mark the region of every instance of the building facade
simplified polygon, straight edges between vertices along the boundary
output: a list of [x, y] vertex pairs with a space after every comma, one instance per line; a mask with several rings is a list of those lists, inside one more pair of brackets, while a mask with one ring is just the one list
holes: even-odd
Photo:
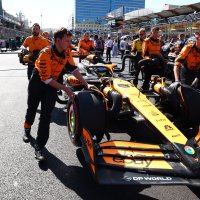
[[125, 13], [134, 10], [140, 9], [145, 7], [145, 0], [133, 0], [129, 1], [125, 0], [73, 0], [73, 6], [71, 18], [69, 19], [71, 26], [68, 28], [75, 29], [77, 28], [75, 27], [79, 25], [77, 24], [105, 24], [104, 18], [106, 17], [107, 13], [111, 12], [111, 11], [119, 8], [120, 7], [124, 7], [124, 11]]

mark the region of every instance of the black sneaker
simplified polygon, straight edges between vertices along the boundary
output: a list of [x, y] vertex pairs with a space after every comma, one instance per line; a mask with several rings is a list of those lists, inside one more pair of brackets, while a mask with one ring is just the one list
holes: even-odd
[[23, 141], [26, 143], [30, 142], [30, 134], [31, 128], [25, 128], [24, 131]]
[[41, 154], [43, 154], [41, 149], [35, 149], [35, 157], [39, 162], [40, 160], [40, 162], [45, 160], [44, 156]]

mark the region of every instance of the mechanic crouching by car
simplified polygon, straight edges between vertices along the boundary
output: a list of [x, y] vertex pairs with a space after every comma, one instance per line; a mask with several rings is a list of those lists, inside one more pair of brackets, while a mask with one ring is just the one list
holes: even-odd
[[27, 72], [28, 80], [30, 80], [33, 70], [35, 66], [35, 62], [39, 54], [40, 50], [41, 50], [46, 47], [49, 46], [49, 41], [40, 35], [40, 25], [38, 23], [34, 23], [32, 27], [32, 35], [26, 38], [21, 47], [21, 49], [24, 49], [28, 47], [29, 52], [28, 61], [28, 65]]
[[35, 148], [35, 152], [36, 158], [40, 161], [44, 160], [44, 157], [42, 151], [47, 142], [49, 137], [49, 133], [51, 114], [56, 102], [57, 89], [65, 91], [69, 97], [69, 98], [73, 98], [74, 94], [70, 88], [57, 82], [58, 77], [64, 67], [69, 71], [80, 81], [81, 81], [86, 88], [90, 88], [91, 87], [83, 78], [75, 64], [71, 54], [71, 48], [70, 48], [72, 36], [71, 32], [65, 28], [61, 28], [54, 33], [54, 38], [55, 44], [51, 46], [46, 47], [40, 52], [39, 56], [36, 61], [34, 71], [32, 76], [29, 82], [28, 89], [28, 102], [27, 100], [28, 107], [26, 113], [24, 127], [24, 132], [23, 141], [27, 143], [30, 141], [30, 135], [31, 127], [34, 122], [38, 105], [41, 103], [41, 107], [40, 120], [37, 133]]
[[164, 59], [162, 55], [161, 54], [161, 42], [158, 36], [159, 32], [159, 27], [153, 27], [151, 30], [150, 37], [145, 39], [142, 45], [142, 57], [148, 60], [145, 60], [144, 68], [143, 73], [144, 71], [144, 79], [142, 87], [143, 90], [149, 90], [149, 83], [152, 75], [158, 75], [162, 76], [164, 75], [165, 65]]
[[[179, 54], [175, 61], [174, 70], [175, 81], [179, 81], [184, 84], [191, 85], [193, 82], [195, 78], [199, 77], [200, 63], [200, 33], [198, 32], [195, 33], [196, 42], [193, 44], [191, 43], [183, 47], [183, 48]], [[199, 88], [200, 84], [199, 83], [197, 87]]]

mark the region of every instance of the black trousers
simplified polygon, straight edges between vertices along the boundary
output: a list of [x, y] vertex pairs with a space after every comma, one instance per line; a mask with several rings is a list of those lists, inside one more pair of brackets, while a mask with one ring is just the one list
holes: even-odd
[[35, 65], [34, 64], [30, 64], [28, 62], [27, 72], [27, 76], [29, 81], [31, 77], [34, 69], [35, 67]]
[[120, 50], [121, 52], [121, 58], [122, 60], [124, 55], [125, 51], [125, 50]]
[[133, 73], [133, 79], [134, 77], [133, 81], [134, 85], [137, 85], [138, 83], [138, 77], [141, 70], [141, 66], [138, 66], [138, 62], [144, 58], [142, 56], [139, 52], [135, 57], [135, 61], [134, 59], [135, 63], [135, 67], [134, 65], [135, 69], [135, 71]]
[[180, 75], [181, 83], [189, 85], [191, 85], [195, 78], [199, 76], [198, 72], [199, 74], [198, 70], [191, 70], [183, 66], [182, 66], [180, 71]]
[[111, 52], [112, 48], [111, 47], [107, 47], [106, 52], [106, 61], [111, 61]]
[[165, 75], [166, 65], [164, 61], [164, 59], [160, 58], [158, 63], [156, 63], [158, 62], [152, 63], [154, 65], [149, 65], [145, 66], [143, 73], [144, 74], [144, 78], [142, 88], [144, 90], [148, 90], [150, 85], [149, 85], [151, 78], [152, 75], [157, 75], [161, 76], [161, 77]]
[[34, 70], [33, 76], [31, 78], [29, 82], [28, 89], [28, 99], [27, 104], [28, 106], [25, 118], [25, 122], [31, 125], [33, 124], [35, 119], [36, 113], [39, 103], [41, 103], [41, 107], [40, 120], [37, 133], [36, 142], [37, 147], [41, 149], [45, 146], [48, 140], [49, 136], [49, 132], [51, 116], [56, 100], [57, 90], [41, 81], [39, 76], [37, 70]]

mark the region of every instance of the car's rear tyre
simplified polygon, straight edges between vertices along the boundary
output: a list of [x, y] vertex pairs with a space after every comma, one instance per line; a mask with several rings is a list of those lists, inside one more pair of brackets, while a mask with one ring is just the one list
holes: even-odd
[[105, 106], [102, 100], [102, 97], [92, 92], [88, 91], [81, 91], [76, 94], [76, 95], [75, 99], [68, 102], [67, 115], [68, 132], [72, 143], [76, 146], [81, 146], [81, 142], [80, 138], [82, 133], [82, 129], [85, 128], [90, 132], [96, 143], [97, 143], [101, 141], [105, 132], [106, 119], [105, 114], [106, 116]]

